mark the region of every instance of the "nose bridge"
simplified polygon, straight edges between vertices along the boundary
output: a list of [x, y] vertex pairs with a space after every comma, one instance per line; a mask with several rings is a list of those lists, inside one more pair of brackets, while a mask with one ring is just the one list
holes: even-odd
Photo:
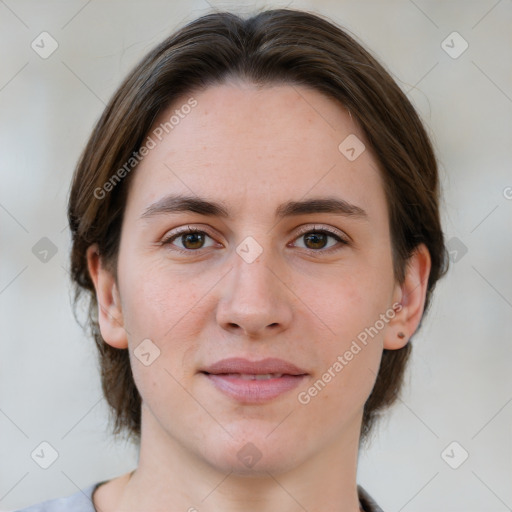
[[292, 315], [292, 310], [290, 302], [290, 294], [286, 293], [286, 287], [276, 275], [273, 267], [281, 267], [272, 256], [269, 248], [264, 249], [248, 237], [238, 245], [236, 252], [232, 254], [233, 266], [218, 305], [217, 316], [218, 323], [225, 329], [242, 331], [248, 335], [263, 335], [267, 332], [275, 333], [279, 329], [284, 329], [289, 325]]
[[[237, 253], [235, 257], [233, 277], [234, 283], [234, 287], [233, 291], [241, 297], [248, 296], [257, 299], [268, 295], [267, 299], [271, 298], [275, 291], [271, 289], [276, 283], [270, 278], [274, 276], [270, 269], [271, 261], [270, 249], [267, 249], [256, 256], [255, 254], [250, 254], [255, 250], [248, 243], [242, 242], [237, 249]], [[245, 260], [246, 255], [251, 257]]]

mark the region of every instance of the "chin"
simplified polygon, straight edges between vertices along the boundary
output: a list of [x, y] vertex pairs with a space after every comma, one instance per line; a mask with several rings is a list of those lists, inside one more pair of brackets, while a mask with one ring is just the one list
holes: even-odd
[[[307, 448], [304, 444], [302, 439], [296, 438], [285, 431], [279, 435], [275, 432], [269, 435], [272, 429], [267, 428], [258, 430], [253, 428], [238, 432], [223, 443], [218, 441], [209, 447], [204, 447], [200, 454], [212, 466], [219, 471], [227, 473], [231, 472], [239, 476], [258, 477], [268, 477], [269, 473], [277, 475], [289, 471], [300, 464], [306, 457]], [[297, 447], [301, 447], [301, 451], [297, 451]]]

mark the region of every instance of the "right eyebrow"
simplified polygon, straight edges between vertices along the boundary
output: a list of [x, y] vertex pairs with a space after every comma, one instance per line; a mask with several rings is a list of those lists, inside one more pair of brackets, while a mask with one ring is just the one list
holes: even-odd
[[149, 206], [140, 217], [145, 218], [163, 214], [182, 212], [192, 212], [207, 216], [215, 216], [227, 218], [229, 214], [226, 208], [219, 203], [206, 200], [202, 198], [191, 196], [173, 195], [169, 195], [162, 198]]

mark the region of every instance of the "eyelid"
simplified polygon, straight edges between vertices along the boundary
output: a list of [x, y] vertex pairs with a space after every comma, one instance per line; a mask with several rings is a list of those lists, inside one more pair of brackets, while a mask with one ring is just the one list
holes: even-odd
[[343, 249], [347, 246], [351, 245], [351, 238], [343, 232], [336, 230], [333, 228], [325, 226], [318, 226], [315, 224], [301, 227], [299, 232], [295, 236], [293, 240], [289, 245], [295, 246], [294, 242], [302, 236], [309, 233], [320, 233], [325, 234], [335, 239], [337, 243], [330, 247], [317, 249], [310, 249], [306, 247], [297, 247], [302, 251], [315, 257], [319, 257], [331, 255]]
[[198, 226], [184, 225], [173, 230], [165, 235], [164, 236], [159, 244], [164, 244], [171, 243], [171, 240], [178, 238], [181, 235], [191, 233], [203, 233], [210, 237], [210, 238], [214, 239], [215, 237], [207, 227], [201, 225], [199, 228]]
[[311, 232], [325, 232], [329, 234], [339, 238], [345, 243], [350, 243], [350, 237], [343, 232], [335, 229], [328, 226], [319, 226], [316, 224], [310, 225], [302, 226], [299, 230], [295, 238], [297, 238], [302, 235]]

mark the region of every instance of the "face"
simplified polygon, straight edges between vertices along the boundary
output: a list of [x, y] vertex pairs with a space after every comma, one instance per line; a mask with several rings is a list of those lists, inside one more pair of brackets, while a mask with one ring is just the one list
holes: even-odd
[[[364, 403], [373, 387], [383, 348], [398, 348], [407, 342], [396, 338], [399, 330], [412, 334], [411, 301], [404, 298], [404, 286], [394, 280], [387, 205], [378, 165], [361, 130], [342, 106], [310, 88], [286, 85], [258, 87], [243, 83], [225, 83], [192, 95], [198, 103], [163, 135], [142, 161], [131, 180], [122, 228], [117, 284], [102, 270], [96, 285], [103, 305], [100, 323], [105, 341], [119, 348], [129, 347], [133, 375], [143, 401], [143, 435], [193, 455], [197, 460], [224, 471], [285, 471], [321, 454], [339, 453], [347, 442], [357, 442]], [[188, 102], [189, 95], [162, 114], [153, 130]]]

